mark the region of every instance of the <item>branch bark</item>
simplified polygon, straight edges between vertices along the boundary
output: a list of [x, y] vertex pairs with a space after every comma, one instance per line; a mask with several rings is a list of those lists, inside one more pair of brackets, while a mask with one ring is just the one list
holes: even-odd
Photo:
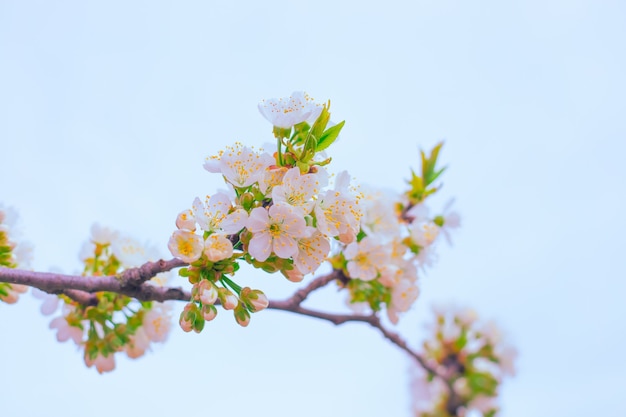
[[[31, 286], [52, 294], [63, 294], [84, 305], [97, 305], [96, 292], [105, 291], [118, 293], [144, 301], [160, 301], [175, 300], [188, 302], [191, 298], [191, 293], [179, 287], [157, 287], [146, 282], [157, 275], [188, 264], [178, 259], [166, 261], [149, 262], [139, 267], [126, 270], [120, 274], [112, 276], [78, 276], [44, 272], [38, 272], [0, 267], [0, 282]], [[328, 274], [317, 277], [305, 287], [298, 290], [290, 297], [284, 300], [270, 300], [268, 308], [324, 320], [339, 325], [349, 322], [358, 322], [365, 323], [379, 330], [383, 336], [414, 359], [430, 374], [441, 379], [450, 391], [450, 402], [454, 402], [455, 392], [449, 378], [427, 362], [419, 353], [409, 347], [405, 340], [398, 334], [387, 329], [376, 314], [365, 315], [329, 313], [315, 310], [301, 306], [310, 294], [336, 280], [344, 281], [348, 280], [341, 270], [334, 270]], [[454, 404], [449, 404], [451, 409]]]
[[189, 301], [191, 294], [179, 287], [157, 287], [146, 282], [160, 273], [169, 271], [175, 268], [188, 265], [179, 259], [172, 259], [167, 261], [148, 262], [140, 267], [127, 269], [120, 274], [111, 276], [79, 276], [54, 273], [30, 271], [0, 267], [0, 282], [30, 286], [52, 294], [64, 294], [82, 304], [91, 305], [96, 301], [93, 293], [103, 291], [113, 292], [129, 296], [142, 301], [161, 301], [172, 300]]

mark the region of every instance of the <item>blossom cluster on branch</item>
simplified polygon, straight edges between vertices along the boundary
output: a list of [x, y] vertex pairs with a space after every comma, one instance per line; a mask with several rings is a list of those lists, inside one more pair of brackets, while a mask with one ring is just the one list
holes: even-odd
[[[50, 328], [56, 329], [58, 342], [64, 342], [70, 339], [83, 350], [84, 361], [88, 367], [95, 366], [99, 373], [111, 371], [115, 368], [115, 353], [124, 352], [129, 358], [138, 358], [150, 349], [150, 344], [166, 341], [169, 332], [171, 320], [171, 306], [155, 301], [141, 301], [122, 294], [108, 291], [97, 292], [86, 302], [77, 301], [77, 297], [71, 297], [71, 292], [57, 296], [34, 290], [34, 295], [43, 300], [42, 313], [48, 315], [54, 315], [61, 306], [61, 314], [51, 321]], [[84, 265], [82, 276], [111, 276], [133, 267], [137, 267], [149, 261], [158, 260], [160, 256], [156, 248], [146, 247], [134, 239], [94, 223], [92, 227], [90, 240], [84, 244], [79, 256]], [[166, 272], [157, 275], [149, 281], [150, 285], [162, 286], [167, 285], [171, 275]]]
[[[326, 152], [338, 138], [345, 122], [332, 123], [328, 102], [321, 105], [304, 92], [295, 92], [288, 98], [263, 100], [258, 106], [261, 114], [272, 123], [275, 146], [272, 152], [236, 143], [205, 159], [204, 169], [223, 178], [226, 189], [197, 198], [178, 214], [168, 247], [175, 260], [163, 261], [156, 249], [147, 247], [122, 234], [95, 224], [80, 256], [84, 268], [80, 276], [27, 271], [28, 245], [15, 243], [13, 212], [0, 206], [0, 302], [12, 303], [31, 285], [35, 296], [42, 300], [42, 313], [55, 316], [50, 324], [60, 341], [71, 340], [83, 350], [84, 362], [101, 373], [113, 370], [117, 353], [140, 358], [153, 343], [164, 342], [169, 332], [173, 306], [162, 303], [167, 300], [186, 301], [179, 316], [179, 325], [185, 332], [198, 332], [222, 310], [231, 310], [238, 325], [249, 326], [251, 314], [270, 308], [327, 320], [337, 325], [348, 322], [367, 323], [416, 361], [413, 413], [421, 417], [462, 416], [471, 410], [493, 417], [498, 409], [495, 399], [503, 376], [512, 373], [512, 350], [503, 345], [494, 326], [482, 324], [467, 310], [438, 311], [432, 336], [419, 352], [383, 324], [381, 313], [394, 325], [419, 297], [418, 277], [436, 261], [435, 243], [443, 237], [450, 241], [450, 233], [461, 221], [449, 202], [439, 213], [428, 207], [429, 198], [440, 189], [439, 179], [445, 169], [437, 164], [442, 142], [429, 152], [421, 151], [420, 170], [412, 171], [406, 189], [400, 193], [357, 185], [345, 170], [335, 174], [329, 170], [331, 159]], [[237, 275], [242, 262], [268, 273], [277, 273], [294, 283], [316, 274], [325, 263], [332, 271], [316, 277], [286, 300], [269, 300], [262, 290], [240, 285]], [[333, 282], [344, 295], [352, 313], [343, 314], [318, 311], [301, 305], [310, 293]], [[191, 291], [171, 286], [173, 269], [191, 285]]]
[[480, 321], [477, 314], [473, 309], [453, 307], [443, 308], [434, 308], [435, 322], [427, 327], [432, 335], [423, 343], [424, 357], [428, 364], [437, 370], [445, 378], [434, 378], [419, 367], [413, 367], [412, 391], [413, 409], [417, 417], [431, 417], [464, 416], [470, 412], [479, 413], [486, 417], [494, 417], [499, 409], [497, 401], [498, 388], [505, 376], [512, 376], [516, 373], [513, 364], [517, 353], [514, 348], [504, 343], [501, 333], [493, 321]]
[[[12, 207], [4, 207], [0, 202], [0, 267], [11, 268], [28, 268], [32, 257], [32, 248], [28, 243], [20, 242], [15, 238], [20, 236], [17, 230], [18, 214]], [[19, 298], [19, 294], [26, 292], [29, 288], [24, 285], [0, 282], [0, 302], [11, 304], [15, 303]]]

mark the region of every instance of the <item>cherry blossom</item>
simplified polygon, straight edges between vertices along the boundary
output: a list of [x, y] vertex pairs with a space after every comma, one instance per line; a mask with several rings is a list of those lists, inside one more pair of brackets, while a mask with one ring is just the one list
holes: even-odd
[[258, 108], [262, 115], [276, 127], [285, 128], [290, 128], [299, 123], [309, 120], [316, 120], [322, 110], [322, 105], [316, 103], [306, 92], [296, 91], [290, 97], [284, 98], [273, 98], [261, 101], [258, 106]]
[[172, 235], [168, 243], [168, 247], [173, 256], [189, 263], [196, 261], [201, 257], [204, 247], [204, 245], [202, 237], [186, 230], [176, 230]]
[[344, 255], [347, 261], [347, 266], [348, 272], [351, 278], [358, 278], [362, 280], [367, 281], [375, 279], [379, 272], [379, 268], [387, 262], [389, 256], [385, 251], [384, 247], [374, 239], [370, 237], [365, 237], [359, 242], [354, 242], [348, 245], [344, 251]]
[[302, 216], [301, 211], [285, 203], [278, 203], [273, 205], [268, 209], [261, 207], [253, 209], [248, 220], [247, 229], [254, 234], [250, 242], [248, 248], [249, 253], [255, 258], [260, 261], [265, 261], [273, 251], [280, 258], [290, 258], [298, 253], [298, 248], [297, 239], [307, 237], [310, 232], [307, 228], [305, 220]]
[[265, 170], [275, 163], [274, 158], [267, 153], [258, 153], [251, 148], [242, 146], [239, 142], [232, 147], [228, 147], [217, 155], [207, 158], [204, 167], [207, 171], [214, 173], [221, 173], [227, 181], [236, 187], [248, 187], [262, 179]]

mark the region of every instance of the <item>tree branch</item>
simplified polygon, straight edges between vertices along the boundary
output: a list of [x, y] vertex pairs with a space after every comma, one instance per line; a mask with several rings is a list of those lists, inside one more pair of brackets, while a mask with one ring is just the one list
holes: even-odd
[[[97, 305], [96, 292], [105, 291], [119, 293], [143, 301], [159, 301], [176, 300], [188, 302], [191, 298], [191, 293], [179, 287], [157, 287], [146, 282], [156, 275], [188, 264], [178, 259], [166, 261], [149, 262], [139, 267], [127, 269], [120, 274], [112, 276], [78, 276], [53, 273], [30, 271], [0, 267], [0, 282], [31, 286], [52, 294], [63, 294], [83, 305]], [[451, 402], [455, 394], [449, 379], [428, 363], [422, 356], [412, 349], [408, 345], [400, 336], [384, 327], [376, 314], [366, 315], [328, 313], [306, 308], [301, 305], [312, 292], [325, 286], [334, 280], [344, 281], [347, 279], [341, 270], [336, 269], [325, 275], [318, 276], [305, 287], [298, 290], [290, 297], [284, 300], [269, 300], [269, 309], [280, 310], [328, 321], [336, 325], [352, 322], [366, 323], [380, 331], [385, 338], [412, 357], [429, 373], [443, 380], [451, 393]]]
[[64, 294], [82, 304], [91, 305], [96, 302], [93, 293], [103, 291], [114, 292], [135, 298], [141, 301], [160, 301], [173, 300], [190, 301], [191, 293], [185, 291], [181, 288], [165, 287], [157, 287], [146, 282], [158, 274], [169, 271], [175, 268], [188, 265], [179, 259], [172, 259], [167, 261], [148, 262], [140, 267], [127, 269], [120, 274], [112, 276], [79, 276], [42, 272], [38, 272], [0, 267], [0, 282], [25, 285], [37, 288], [43, 291], [54, 294]]

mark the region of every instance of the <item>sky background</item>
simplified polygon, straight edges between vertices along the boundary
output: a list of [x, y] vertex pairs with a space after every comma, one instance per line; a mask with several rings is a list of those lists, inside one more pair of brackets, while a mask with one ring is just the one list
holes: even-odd
[[[412, 346], [420, 346], [431, 304], [451, 303], [475, 308], [481, 317], [496, 320], [519, 353], [517, 376], [502, 385], [502, 417], [624, 415], [625, 269], [625, 188], [626, 4], [618, 1], [329, 1], [206, 1], [158, 2], [0, 1], [0, 201], [19, 210], [23, 237], [35, 245], [35, 270], [58, 268], [69, 273], [79, 270], [78, 252], [94, 220], [160, 247], [165, 257], [176, 214], [189, 206], [195, 196], [213, 193], [222, 183], [202, 168], [203, 159], [236, 140], [258, 146], [272, 139], [271, 126], [258, 114], [257, 101], [304, 90], [320, 101], [331, 99], [333, 120], [347, 120], [340, 139], [330, 150], [333, 171], [347, 170], [362, 183], [403, 190], [411, 168], [418, 168], [418, 151], [445, 139], [441, 160], [449, 167], [435, 209], [452, 197], [464, 220], [451, 248], [439, 242], [439, 261], [421, 280], [422, 295], [397, 328]], [[39, 303], [28, 294], [15, 305], [0, 304], [0, 401], [4, 415], [187, 415], [193, 413], [276, 416], [409, 416], [408, 358], [375, 331], [360, 324], [337, 326], [272, 310], [255, 315], [248, 329], [237, 326], [230, 314], [221, 314], [200, 335], [185, 334], [175, 325], [169, 341], [138, 361], [118, 360], [116, 372], [102, 376], [84, 366], [81, 355], [71, 343], [60, 344], [37, 309]], [[244, 278], [278, 300], [299, 287], [279, 277], [252, 271]], [[311, 298], [309, 306], [341, 310], [344, 297], [330, 288]]]

